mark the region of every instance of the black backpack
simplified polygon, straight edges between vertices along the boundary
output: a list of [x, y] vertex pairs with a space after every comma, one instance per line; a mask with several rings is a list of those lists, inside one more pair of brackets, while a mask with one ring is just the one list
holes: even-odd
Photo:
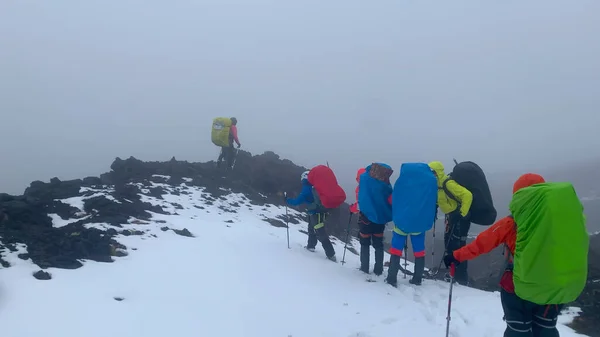
[[490, 190], [484, 173], [478, 165], [470, 161], [466, 161], [457, 164], [449, 175], [449, 179], [444, 182], [442, 187], [449, 198], [455, 200], [458, 204], [460, 209], [460, 201], [447, 189], [446, 184], [448, 180], [452, 179], [472, 193], [473, 199], [470, 209], [470, 222], [484, 226], [488, 226], [496, 222], [497, 212], [494, 206]]

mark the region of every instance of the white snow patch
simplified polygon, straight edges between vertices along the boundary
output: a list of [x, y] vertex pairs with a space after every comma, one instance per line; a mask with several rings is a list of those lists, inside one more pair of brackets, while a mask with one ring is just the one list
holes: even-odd
[[[360, 258], [348, 250], [344, 265], [327, 260], [319, 244], [315, 253], [305, 250], [307, 236], [298, 231], [306, 229], [306, 222], [288, 225], [291, 250], [287, 248], [287, 228], [276, 228], [261, 220], [263, 217], [276, 218], [285, 214], [285, 208], [280, 206], [258, 207], [241, 203], [246, 197], [240, 194], [230, 194], [223, 200], [217, 197], [211, 206], [205, 203], [205, 194], [201, 188], [184, 188], [189, 194], [164, 194], [164, 200], [142, 195], [142, 199], [169, 209], [170, 202], [181, 205], [177, 216], [152, 213], [152, 220], [145, 224], [135, 224], [133, 217], [122, 227], [146, 230], [148, 235], [117, 236], [117, 240], [128, 247], [128, 256], [116, 258], [114, 263], [96, 263], [87, 261], [83, 268], [72, 270], [48, 268], [53, 280], [40, 282], [30, 275], [39, 268], [16, 257], [16, 253], [2, 253], [14, 267], [0, 270], [0, 325], [5, 336], [14, 337], [46, 336], [51, 337], [77, 336], [104, 337], [117, 331], [122, 336], [164, 337], [170, 335], [181, 337], [216, 336], [239, 337], [309, 337], [318, 336], [337, 337], [360, 336], [365, 337], [406, 336], [443, 336], [445, 332], [449, 283], [425, 279], [422, 286], [413, 286], [399, 274], [397, 289], [385, 284], [382, 277], [368, 276], [357, 270]], [[450, 335], [454, 337], [501, 337], [505, 328], [499, 294], [481, 291], [457, 285], [454, 289]], [[558, 320], [561, 337], [580, 336], [564, 325], [579, 313], [578, 308], [571, 308]], [[187, 228], [199, 238], [183, 237], [172, 232], [159, 230], [165, 226], [176, 229]], [[341, 261], [344, 244], [335, 238], [334, 247]], [[104, 222], [85, 226], [104, 229], [114, 228]], [[37, 317], [37, 324], [23, 324], [23, 317]], [[98, 317], [105, 317], [110, 314], [109, 324], [102, 324]], [[301, 215], [296, 210], [288, 209], [290, 216]], [[358, 248], [358, 240], [352, 239], [353, 247]], [[365, 282], [367, 278], [377, 281], [373, 283]], [[125, 298], [120, 303], [114, 297]]]
[[151, 176], [153, 177], [157, 177], [162, 178], [167, 180], [171, 178], [171, 176], [167, 175], [163, 175], [155, 174]]
[[183, 177], [185, 178], [181, 178], [186, 182], [191, 182], [194, 180], [191, 178]]

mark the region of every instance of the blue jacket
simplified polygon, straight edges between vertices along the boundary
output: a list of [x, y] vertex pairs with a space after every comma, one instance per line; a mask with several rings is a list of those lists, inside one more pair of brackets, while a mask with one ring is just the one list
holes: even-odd
[[422, 233], [432, 228], [437, 212], [437, 194], [438, 190], [436, 177], [427, 164], [423, 163], [405, 163], [401, 166], [399, 178], [395, 181], [393, 196], [393, 221], [398, 229], [407, 234]]
[[[389, 200], [393, 190], [391, 184], [375, 179], [369, 175], [371, 167], [371, 165], [366, 167], [366, 172], [360, 175], [359, 182], [358, 203], [358, 207], [361, 213], [370, 221], [376, 224], [385, 224], [392, 221], [392, 206]], [[387, 164], [378, 163], [378, 165], [392, 169]]]
[[307, 211], [310, 215], [316, 213], [317, 207], [314, 196], [313, 191], [313, 186], [309, 183], [307, 179], [302, 179], [302, 189], [299, 195], [294, 199], [290, 198], [286, 199], [287, 203], [292, 206], [298, 206], [302, 204], [309, 204], [307, 207]]

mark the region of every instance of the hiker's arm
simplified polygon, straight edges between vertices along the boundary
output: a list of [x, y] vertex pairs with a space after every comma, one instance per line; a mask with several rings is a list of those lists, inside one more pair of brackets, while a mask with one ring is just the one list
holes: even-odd
[[460, 262], [473, 259], [482, 254], [488, 253], [505, 242], [507, 237], [514, 227], [514, 223], [511, 218], [506, 217], [501, 219], [477, 236], [475, 240], [465, 246], [454, 251], [453, 256]]
[[233, 137], [234, 141], [236, 142], [238, 146], [240, 146], [240, 142], [238, 138], [237, 129], [237, 127], [232, 125], [231, 130]]
[[472, 202], [473, 197], [471, 192], [454, 181], [450, 179], [447, 184], [447, 188], [449, 192], [453, 194], [460, 202], [461, 206], [460, 211], [461, 216], [465, 217], [469, 212]]
[[351, 205], [350, 208], [350, 212], [354, 213], [358, 213], [359, 209], [358, 208], [358, 200], [359, 186], [357, 186], [355, 190], [355, 192], [356, 202]]
[[287, 199], [288, 204], [292, 205], [293, 206], [297, 206], [306, 202], [307, 201], [309, 196], [312, 195], [312, 187], [308, 185], [303, 185], [303, 187], [300, 194], [299, 194], [297, 198], [293, 199]]

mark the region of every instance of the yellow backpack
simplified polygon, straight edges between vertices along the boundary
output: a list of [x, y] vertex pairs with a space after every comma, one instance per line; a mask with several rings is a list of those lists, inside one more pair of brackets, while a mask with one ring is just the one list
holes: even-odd
[[229, 139], [229, 135], [232, 124], [231, 118], [218, 117], [213, 120], [212, 126], [211, 137], [212, 142], [217, 146], [224, 147], [230, 147]]

